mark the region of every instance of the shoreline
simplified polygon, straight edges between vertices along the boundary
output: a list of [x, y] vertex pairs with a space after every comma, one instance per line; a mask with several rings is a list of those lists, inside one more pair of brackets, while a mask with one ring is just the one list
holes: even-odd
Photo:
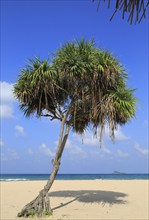
[[[81, 180], [79, 181], [86, 180], [149, 180], [149, 174], [145, 173], [147, 174], [59, 174], [56, 176], [56, 180], [62, 180], [60, 181], [68, 180], [66, 181], [73, 180]], [[1, 174], [0, 177], [0, 181], [42, 181], [46, 180], [46, 182], [49, 178], [50, 174]]]
[[[59, 182], [68, 181], [92, 181], [90, 182], [95, 181], [149, 181], [149, 179], [93, 179], [89, 180], [88, 178], [88, 180], [84, 179], [78, 179], [80, 180], [76, 179], [70, 180], [71, 179], [65, 180], [56, 180], [58, 179], [54, 180], [54, 182], [61, 181]], [[46, 182], [49, 180], [0, 180], [0, 183], [11, 182], [9, 183], [14, 182]]]
[[[106, 219], [117, 220], [121, 219], [130, 220], [140, 219], [147, 220], [149, 219], [148, 207], [149, 201], [148, 197], [149, 187], [149, 180], [108, 180], [103, 180], [55, 180], [52, 186], [49, 194], [51, 206], [53, 210], [53, 215], [47, 218], [50, 220], [64, 219], [65, 220], [81, 220], [79, 219], [88, 220], [95, 219], [102, 220]], [[1, 220], [8, 220], [20, 219], [16, 217], [17, 214], [25, 205], [36, 197], [41, 189], [45, 186], [46, 180], [38, 181], [1, 181]]]

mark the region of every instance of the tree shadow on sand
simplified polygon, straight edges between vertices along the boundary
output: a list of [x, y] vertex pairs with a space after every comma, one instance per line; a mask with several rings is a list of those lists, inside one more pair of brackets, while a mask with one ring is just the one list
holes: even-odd
[[121, 199], [127, 196], [127, 194], [122, 193], [118, 192], [108, 191], [103, 191], [97, 190], [99, 191], [89, 190], [81, 190], [79, 191], [57, 191], [49, 193], [49, 196], [52, 197], [67, 197], [73, 198], [68, 202], [64, 203], [60, 203], [62, 204], [52, 209], [54, 210], [63, 207], [77, 200], [77, 201], [85, 203], [100, 203], [103, 205], [105, 205], [107, 202], [109, 205], [120, 204], [125, 204], [126, 202], [126, 200]]

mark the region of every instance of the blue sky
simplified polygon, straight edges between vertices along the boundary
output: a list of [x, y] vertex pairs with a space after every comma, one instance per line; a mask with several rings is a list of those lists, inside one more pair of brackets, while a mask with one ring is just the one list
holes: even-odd
[[96, 9], [97, 4], [90, 1], [46, 1], [27, 0], [11, 1], [1, 1], [1, 104], [1, 135], [0, 139], [1, 159], [1, 171], [4, 173], [49, 173], [51, 169], [51, 159], [53, 158], [56, 149], [60, 125], [58, 121], [51, 121], [46, 118], [37, 119], [33, 118], [28, 119], [24, 118], [23, 113], [19, 110], [18, 105], [12, 94], [12, 88], [21, 70], [24, 66], [28, 59], [38, 55], [42, 59], [46, 58], [66, 41], [83, 38], [88, 40], [94, 38], [98, 47], [109, 50], [123, 63], [129, 75], [128, 81], [128, 85], [133, 88], [137, 88], [135, 95], [139, 100], [137, 106], [136, 119], [134, 119], [125, 126], [117, 130], [115, 143], [114, 145], [108, 137], [107, 129], [104, 136], [103, 147], [100, 148], [98, 139], [93, 138], [91, 129], [82, 137], [72, 133], [70, 134], [62, 159], [60, 173], [110, 173], [116, 170], [131, 173], [148, 173], [148, 159], [149, 155], [148, 142], [148, 62], [149, 58], [148, 51], [148, 28], [149, 22], [148, 17], [142, 21], [140, 25], [130, 25], [126, 21], [120, 19], [121, 15], [117, 14], [112, 22], [108, 21], [112, 13], [112, 9], [108, 10], [106, 5], [102, 5], [98, 13]]

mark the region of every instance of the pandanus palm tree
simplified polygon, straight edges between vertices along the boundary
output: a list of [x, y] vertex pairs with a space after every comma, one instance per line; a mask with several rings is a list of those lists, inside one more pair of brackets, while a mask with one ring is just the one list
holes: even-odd
[[62, 155], [70, 130], [82, 134], [90, 125], [99, 138], [101, 145], [102, 143], [102, 134], [105, 126], [109, 126], [110, 135], [113, 140], [114, 138], [114, 132], [118, 125], [123, 125], [128, 122], [131, 118], [135, 116], [135, 104], [136, 100], [131, 89], [127, 88], [126, 83], [126, 79], [127, 75], [120, 62], [107, 51], [103, 51], [95, 46], [94, 41], [86, 41], [84, 40], [66, 43], [62, 48], [58, 49], [50, 64], [49, 64], [48, 60], [41, 61], [37, 58], [30, 60], [29, 64], [22, 70], [14, 87], [14, 93], [17, 99], [19, 100], [21, 109], [27, 117], [34, 115], [38, 117], [44, 116], [48, 117], [52, 120], [57, 119], [61, 122], [61, 126], [57, 151], [55, 157], [52, 161], [53, 167], [47, 183], [36, 198], [25, 206], [18, 215], [20, 217], [27, 217], [34, 212], [37, 216], [41, 216], [52, 211], [51, 210], [48, 194], [58, 172]]
[[126, 18], [125, 17], [125, 15], [129, 15], [128, 16], [127, 20], [131, 25], [134, 21], [135, 25], [137, 22], [138, 24], [143, 20], [141, 19], [146, 18], [147, 11], [149, 4], [149, 0], [114, 0], [116, 1], [110, 0], [97, 0], [99, 1], [91, 0], [94, 2], [98, 2], [97, 11], [100, 7], [101, 3], [107, 3], [109, 9], [111, 5], [116, 7], [115, 8], [115, 9], [112, 16], [111, 15], [110, 21], [111, 21], [117, 12], [120, 11], [122, 12], [122, 19]]

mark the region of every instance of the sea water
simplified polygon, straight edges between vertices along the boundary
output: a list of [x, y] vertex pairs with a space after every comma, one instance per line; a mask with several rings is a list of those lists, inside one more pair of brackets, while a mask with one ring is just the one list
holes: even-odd
[[[58, 174], [56, 178], [58, 180], [144, 180], [149, 179], [149, 174]], [[0, 181], [19, 181], [40, 180], [48, 180], [49, 176], [49, 174], [1, 174], [0, 177]]]

